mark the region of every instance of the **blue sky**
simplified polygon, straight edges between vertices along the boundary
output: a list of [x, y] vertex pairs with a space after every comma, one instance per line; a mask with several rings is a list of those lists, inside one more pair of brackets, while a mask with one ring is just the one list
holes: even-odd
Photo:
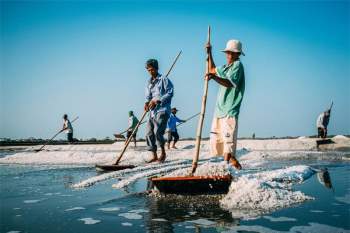
[[[243, 2], [224, 1], [220, 2], [200, 1], [154, 2], [150, 1], [120, 2], [79, 1], [63, 2], [27, 1], [23, 2], [1, 1], [1, 54], [0, 137], [23, 138], [27, 137], [48, 138], [61, 126], [63, 113], [81, 117], [75, 124], [75, 138], [102, 138], [124, 129], [127, 125], [127, 111], [134, 110], [137, 115], [141, 115], [144, 101], [144, 89], [148, 76], [143, 65], [148, 58], [158, 58], [161, 72], [165, 73], [179, 49], [184, 52], [170, 76], [175, 86], [173, 105], [180, 109], [178, 116], [184, 119], [200, 110], [205, 64], [204, 46], [208, 25], [212, 26], [212, 41], [214, 59], [217, 65], [226, 63], [224, 56], [220, 51], [228, 40], [234, 38], [242, 41], [246, 56], [241, 59], [245, 67], [246, 77], [246, 90], [239, 119], [239, 136], [250, 136], [254, 132], [259, 136], [311, 135], [316, 133], [315, 122], [319, 113], [327, 108], [333, 99], [334, 106], [329, 127], [330, 134], [350, 134], [350, 5], [348, 1], [272, 2], [253, 1]], [[208, 135], [218, 87], [214, 82], [210, 84], [204, 132], [203, 137]], [[195, 135], [198, 118], [180, 127], [180, 134], [187, 137]]]

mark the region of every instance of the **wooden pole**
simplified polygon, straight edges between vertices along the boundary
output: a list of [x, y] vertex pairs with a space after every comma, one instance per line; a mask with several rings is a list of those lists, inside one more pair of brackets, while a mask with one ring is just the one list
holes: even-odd
[[331, 110], [333, 106], [333, 102], [332, 100], [329, 110]]
[[144, 112], [140, 120], [137, 124], [135, 128], [133, 130], [131, 135], [127, 140], [122, 151], [119, 156], [115, 163], [115, 165], [119, 165], [118, 164], [126, 150], [129, 144], [132, 139], [134, 134], [141, 124], [141, 123], [145, 117], [147, 113], [147, 111], [144, 111]]
[[[121, 135], [125, 133], [130, 129], [128, 127], [127, 129], [118, 134], [115, 135]], [[147, 122], [145, 121], [143, 121], [143, 123], [142, 121], [140, 125], [144, 124], [145, 123]]]
[[[206, 109], [206, 105], [208, 89], [208, 79], [205, 79], [204, 86], [204, 92], [202, 98], [201, 112], [197, 128], [196, 142], [195, 147], [195, 153], [193, 159], [191, 175], [192, 175], [192, 177], [196, 170], [198, 163], [199, 156], [200, 150], [201, 138], [203, 125], [205, 114]], [[208, 52], [206, 62], [206, 74], [209, 73], [209, 61], [210, 57]], [[207, 41], [210, 45], [210, 35], [211, 29], [209, 25], [208, 28], [208, 32]]]
[[[41, 151], [45, 146], [49, 144], [52, 140], [62, 132], [64, 131], [62, 130], [59, 131], [41, 147], [38, 149], [34, 151], [38, 152]], [[72, 123], [78, 119], [80, 117], [77, 117], [70, 122]]]
[[199, 115], [201, 113], [196, 113], [198, 114], [193, 115], [185, 120], [185, 122], [182, 122], [177, 125], [177, 127], [178, 127], [183, 124], [188, 122], [190, 120]]
[[[190, 120], [199, 115], [201, 113], [196, 113], [198, 114], [193, 115], [185, 120], [185, 122], [182, 122], [176, 125], [176, 127], [178, 127], [185, 123], [186, 123]], [[164, 134], [168, 133], [169, 131], [168, 129]]]
[[[125, 144], [123, 149], [114, 165], [118, 165], [128, 146], [132, 138], [132, 136], [136, 131], [140, 125], [147, 113], [145, 110], [140, 120], [134, 129], [131, 135], [127, 140]], [[169, 77], [168, 76], [173, 68], [178, 59], [182, 52], [181, 50], [175, 58], [174, 61], [165, 76], [165, 77]]]
[[176, 63], [178, 59], [182, 53], [181, 49], [180, 51], [176, 57], [175, 57], [174, 61], [166, 74], [165, 77], [169, 77], [168, 76]]

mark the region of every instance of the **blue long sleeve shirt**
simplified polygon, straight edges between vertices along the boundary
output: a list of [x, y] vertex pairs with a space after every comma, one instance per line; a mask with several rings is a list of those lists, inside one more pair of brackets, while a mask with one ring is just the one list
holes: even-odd
[[165, 112], [169, 114], [170, 114], [171, 106], [171, 102], [174, 92], [174, 88], [172, 82], [166, 77], [159, 74], [156, 78], [152, 80], [152, 77], [147, 83], [145, 96], [146, 98], [146, 102], [150, 102], [152, 100], [156, 100], [161, 102], [154, 108], [154, 109], [150, 111], [150, 116], [153, 117], [158, 113], [161, 112]]
[[171, 131], [171, 132], [175, 132], [177, 131], [176, 124], [179, 123], [186, 122], [183, 120], [181, 120], [173, 114], [171, 114], [168, 121], [167, 125], [167, 129]]

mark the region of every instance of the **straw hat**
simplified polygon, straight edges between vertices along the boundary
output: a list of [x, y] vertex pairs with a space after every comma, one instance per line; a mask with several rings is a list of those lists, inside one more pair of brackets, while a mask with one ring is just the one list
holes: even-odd
[[238, 52], [245, 56], [245, 55], [242, 50], [242, 43], [238, 40], [236, 40], [232, 39], [227, 42], [226, 47], [222, 52]]

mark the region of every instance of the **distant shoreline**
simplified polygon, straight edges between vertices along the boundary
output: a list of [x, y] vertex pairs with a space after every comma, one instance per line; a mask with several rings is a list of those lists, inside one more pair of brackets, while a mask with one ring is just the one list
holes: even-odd
[[[43, 140], [41, 141], [10, 141], [0, 142], [0, 147], [11, 146], [31, 146], [42, 145], [48, 142], [48, 140]], [[112, 144], [116, 141], [112, 140], [98, 140], [96, 141], [77, 141], [73, 143], [75, 144]], [[70, 144], [66, 141], [53, 141], [48, 144], [49, 145], [67, 145]]]
[[[0, 149], [1, 150], [6, 148], [1, 148], [1, 147], [18, 146], [31, 146], [42, 145], [48, 142], [50, 140], [42, 139], [27, 139], [13, 140], [9, 139], [5, 141], [0, 141]], [[74, 142], [74, 145], [82, 145], [103, 144], [107, 144], [105, 145], [116, 143], [114, 142], [119, 142], [124, 141], [123, 139], [119, 140], [105, 139], [89, 139], [87, 140], [78, 140]], [[311, 138], [316, 139], [317, 138], [316, 134], [311, 136], [295, 136], [273, 137], [258, 137], [254, 138], [250, 137], [241, 137], [237, 139], [240, 140], [270, 140], [277, 139], [275, 140], [284, 139], [297, 139], [303, 137], [313, 139]], [[47, 145], [68, 145], [69, 143], [65, 140], [55, 140], [51, 142]], [[194, 138], [183, 138], [179, 140], [182, 141], [192, 141], [196, 139]], [[141, 138], [140, 138], [136, 141], [140, 142], [144, 142], [145, 140]], [[206, 137], [201, 139], [205, 141], [209, 140], [209, 137]], [[329, 135], [328, 138], [332, 138], [337, 135]], [[350, 138], [350, 135], [343, 135], [345, 136], [349, 138]]]

